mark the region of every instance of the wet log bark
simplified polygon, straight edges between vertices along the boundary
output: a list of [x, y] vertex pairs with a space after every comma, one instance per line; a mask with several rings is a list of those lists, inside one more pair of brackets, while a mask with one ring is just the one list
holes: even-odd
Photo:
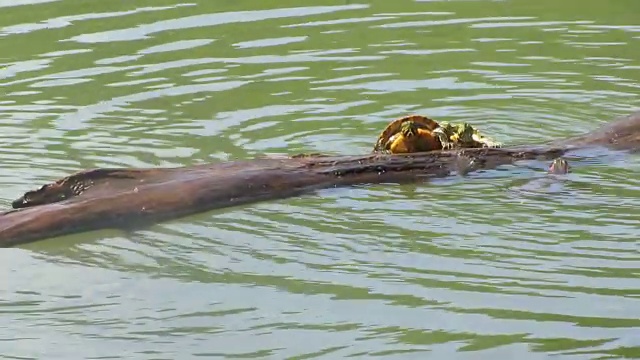
[[318, 189], [370, 183], [397, 183], [421, 181], [429, 178], [449, 176], [460, 170], [460, 161], [473, 164], [467, 170], [490, 169], [524, 159], [553, 159], [572, 149], [600, 146], [616, 150], [640, 151], [640, 112], [636, 112], [583, 135], [538, 146], [522, 146], [493, 149], [467, 149], [396, 155], [370, 154], [358, 156], [330, 156], [316, 155], [281, 158], [270, 158], [209, 164], [176, 168], [132, 169], [99, 169], [83, 171], [29, 192], [12, 203], [15, 209], [0, 214], [0, 247], [7, 247], [68, 234], [108, 228], [126, 228], [137, 227], [219, 208], [301, 195]]

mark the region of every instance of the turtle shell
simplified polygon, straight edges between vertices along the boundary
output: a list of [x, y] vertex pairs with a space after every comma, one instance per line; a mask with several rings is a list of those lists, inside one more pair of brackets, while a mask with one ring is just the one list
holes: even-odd
[[409, 115], [392, 121], [387, 126], [380, 134], [374, 148], [374, 152], [386, 151], [386, 145], [392, 137], [400, 132], [404, 123], [411, 121], [415, 123], [418, 127], [431, 132], [441, 126], [435, 121], [422, 115]]

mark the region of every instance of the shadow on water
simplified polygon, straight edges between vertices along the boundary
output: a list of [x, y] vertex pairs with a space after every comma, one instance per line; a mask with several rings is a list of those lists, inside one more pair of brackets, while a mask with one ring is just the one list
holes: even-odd
[[[527, 162], [473, 175], [408, 185], [386, 184], [322, 190], [313, 195], [206, 213], [132, 232], [100, 231], [40, 242], [1, 253], [6, 281], [0, 286], [1, 356], [26, 359], [113, 358], [157, 359], [210, 357], [299, 359], [383, 356], [387, 358], [548, 358], [587, 359], [640, 357], [640, 327], [639, 176], [638, 156], [596, 152], [569, 155], [573, 172], [555, 180], [545, 175], [546, 162]], [[247, 2], [84, 2], [76, 0], [0, 2], [0, 90], [0, 153], [2, 160], [0, 203], [7, 205], [20, 193], [80, 169], [119, 166], [172, 166], [256, 157], [266, 153], [365, 153], [389, 119], [420, 112], [442, 121], [467, 121], [508, 144], [538, 143], [594, 129], [604, 121], [638, 110], [638, 44], [637, 2], [413, 1], [316, 1], [312, 7], [291, 1]]]

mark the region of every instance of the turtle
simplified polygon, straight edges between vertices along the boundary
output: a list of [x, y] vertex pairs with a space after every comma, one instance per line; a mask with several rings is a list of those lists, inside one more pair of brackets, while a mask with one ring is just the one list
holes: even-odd
[[443, 149], [451, 149], [455, 147], [475, 147], [475, 141], [473, 138], [474, 130], [472, 126], [467, 123], [459, 124], [455, 125], [450, 123], [444, 123], [434, 131], [440, 140]]
[[374, 152], [407, 153], [411, 152], [437, 150], [441, 147], [437, 141], [433, 133], [440, 125], [433, 120], [424, 116], [416, 115], [409, 115], [392, 121], [380, 134], [374, 148]]
[[478, 129], [474, 128], [473, 129], [472, 138], [475, 142], [475, 145], [479, 147], [495, 148], [499, 148], [503, 146], [504, 145], [500, 142], [499, 142], [487, 137], [480, 133]]
[[570, 169], [570, 168], [569, 164], [567, 160], [561, 157], [554, 159], [550, 165], [547, 171], [547, 173], [551, 174], [560, 175], [569, 173]]
[[559, 193], [570, 194], [570, 191], [563, 186], [567, 179], [568, 174], [572, 171], [568, 161], [562, 157], [553, 159], [546, 171], [544, 176], [532, 179], [523, 179], [523, 182], [519, 181], [514, 182], [517, 185], [509, 186], [508, 192], [524, 201], [523, 197], [536, 196], [545, 196], [551, 193], [561, 194]]
[[433, 131], [440, 141], [443, 149], [462, 148], [502, 147], [502, 144], [494, 141], [482, 135], [478, 130], [468, 123], [465, 122], [460, 124], [442, 123], [443, 124]]
[[467, 123], [457, 125], [446, 123], [441, 124], [427, 117], [419, 115], [410, 115], [392, 121], [380, 134], [373, 151], [375, 152], [408, 153], [415, 152], [457, 148], [482, 147], [498, 147], [502, 144], [493, 141], [481, 135], [474, 127]]

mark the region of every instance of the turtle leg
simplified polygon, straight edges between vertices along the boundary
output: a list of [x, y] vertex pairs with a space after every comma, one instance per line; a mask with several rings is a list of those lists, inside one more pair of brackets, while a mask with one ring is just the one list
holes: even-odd
[[481, 145], [481, 147], [490, 148], [497, 148], [502, 147], [502, 143], [494, 141], [482, 135], [477, 129], [473, 129], [473, 132], [471, 136], [472, 141], [476, 143]]
[[432, 132], [437, 137], [441, 144], [442, 148], [443, 149], [448, 150], [446, 149], [451, 149], [455, 146], [455, 142], [451, 140], [448, 134], [441, 128], [438, 128]]

